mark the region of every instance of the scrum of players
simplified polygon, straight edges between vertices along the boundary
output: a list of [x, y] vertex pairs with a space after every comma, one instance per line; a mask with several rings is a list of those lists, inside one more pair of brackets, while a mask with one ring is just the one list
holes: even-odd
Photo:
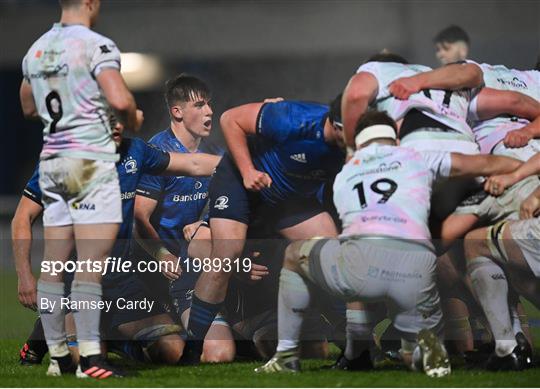
[[[138, 131], [144, 118], [120, 75], [120, 53], [113, 41], [90, 30], [99, 13], [99, 0], [61, 0], [62, 19], [32, 45], [24, 59], [20, 98], [24, 116], [44, 121], [44, 144], [39, 164], [25, 189], [11, 224], [20, 303], [40, 314], [19, 355], [23, 365], [40, 364], [47, 353], [51, 354], [47, 375], [75, 374], [81, 378], [123, 377], [126, 373], [106, 359], [107, 351], [144, 363], [179, 365], [232, 361], [241, 356], [268, 360], [256, 373], [300, 372], [300, 358], [326, 358], [330, 341], [342, 351], [332, 369], [371, 370], [391, 360], [437, 378], [451, 373], [450, 359], [491, 370], [520, 370], [533, 367], [532, 342], [520, 295], [540, 309], [540, 137], [540, 71], [524, 71], [467, 60], [468, 39], [456, 26], [442, 32], [435, 40], [440, 69], [409, 63], [399, 55], [381, 52], [365, 61], [330, 104], [273, 99], [236, 106], [221, 114], [220, 123], [228, 151], [214, 151], [203, 142], [212, 130], [211, 90], [198, 77], [182, 74], [166, 82], [165, 97], [171, 125], [147, 141], [123, 136], [123, 130]], [[74, 257], [103, 263], [107, 257], [144, 258], [164, 264], [161, 274], [134, 272], [42, 272], [37, 283], [31, 269], [32, 224], [43, 214], [45, 259], [64, 261]], [[90, 302], [95, 306], [117, 300], [155, 302], [149, 307], [100, 309], [76, 308]], [[225, 259], [250, 258], [249, 269], [226, 269]], [[207, 267], [196, 269], [195, 258], [218, 258]], [[374, 334], [381, 321], [387, 324], [385, 332]], [[68, 297], [73, 310], [59, 308]]]

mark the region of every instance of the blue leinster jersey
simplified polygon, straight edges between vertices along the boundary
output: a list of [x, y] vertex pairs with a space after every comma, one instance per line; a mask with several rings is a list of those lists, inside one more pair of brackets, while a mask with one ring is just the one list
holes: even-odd
[[[172, 253], [185, 258], [187, 245], [183, 235], [183, 227], [200, 220], [208, 198], [209, 177], [165, 176], [161, 177], [144, 175], [141, 180], [137, 189], [137, 194], [154, 199], [158, 202], [150, 220], [166, 248]], [[172, 152], [189, 153], [169, 128], [156, 135], [148, 142], [166, 151]]]
[[344, 158], [343, 152], [336, 146], [327, 144], [324, 139], [324, 124], [327, 118], [329, 109], [327, 105], [315, 103], [291, 101], [284, 101], [276, 103], [268, 103], [263, 105], [258, 115], [256, 125], [257, 137], [250, 137], [249, 144], [253, 162], [256, 168], [269, 174], [272, 180], [272, 186], [261, 191], [263, 198], [271, 203], [276, 203], [291, 197], [314, 197], [320, 192], [324, 182], [341, 168]]
[[[117, 242], [113, 250], [112, 256], [126, 258], [128, 257], [129, 249], [129, 242], [132, 236], [132, 232], [134, 208], [134, 203], [137, 186], [143, 174], [159, 174], [167, 168], [170, 159], [169, 154], [137, 138], [124, 138], [120, 147], [120, 160], [116, 164], [120, 184], [122, 203], [123, 220], [117, 238]], [[22, 194], [41, 205], [41, 201], [42, 193], [39, 187], [39, 171], [37, 167]]]

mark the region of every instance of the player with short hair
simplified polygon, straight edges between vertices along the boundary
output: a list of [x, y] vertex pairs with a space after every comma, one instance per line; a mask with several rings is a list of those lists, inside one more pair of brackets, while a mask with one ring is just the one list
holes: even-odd
[[[323, 208], [317, 197], [326, 179], [339, 168], [344, 156], [339, 146], [342, 142], [340, 122], [335, 119], [339, 116], [340, 96], [329, 107], [323, 104], [294, 101], [283, 101], [271, 103], [250, 103], [230, 109], [221, 116], [221, 126], [230, 152], [224, 156], [218, 167], [209, 187], [210, 203], [209, 215], [212, 240], [211, 258], [228, 258], [233, 260], [241, 254], [244, 247], [247, 229], [253, 213], [257, 209], [257, 215], [266, 218], [269, 225], [287, 239], [307, 238], [314, 236], [337, 236], [337, 230], [331, 217]], [[210, 272], [203, 272], [196, 284], [188, 327], [188, 352], [185, 363], [198, 363], [201, 353], [201, 344], [215, 315], [220, 310], [226, 295], [230, 273], [213, 267]]]
[[[115, 166], [118, 156], [112, 136], [113, 125], [108, 121], [112, 112], [128, 130], [137, 130], [142, 122], [142, 115], [137, 115], [136, 105], [120, 74], [120, 53], [113, 41], [89, 29], [96, 22], [100, 6], [100, 0], [61, 0], [62, 19], [32, 45], [22, 61], [23, 79], [20, 90], [21, 106], [26, 117], [40, 118], [44, 123], [44, 144], [40, 157], [40, 187], [43, 194], [45, 238], [44, 258], [65, 261], [70, 253], [74, 239], [79, 257], [100, 263], [107, 257], [112, 248], [122, 220], [119, 182]], [[50, 374], [55, 375], [74, 370], [65, 339], [64, 313], [60, 306], [64, 291], [62, 276], [42, 273], [38, 285], [38, 300], [50, 303], [47, 309], [41, 309], [43, 326], [51, 356]], [[99, 323], [101, 311], [93, 309], [73, 310], [79, 342], [80, 362], [78, 376], [105, 378], [121, 374], [105, 362], [101, 356]], [[102, 298], [101, 273], [85, 271], [76, 273], [72, 287], [71, 304], [98, 304]]]
[[445, 65], [467, 59], [469, 55], [470, 45], [470, 39], [467, 33], [460, 26], [452, 25], [442, 30], [434, 37], [433, 42], [435, 44], [436, 52], [436, 56], [442, 65]]
[[[184, 174], [192, 176], [206, 176], [211, 174], [219, 161], [219, 157], [207, 154], [196, 154], [190, 155], [164, 152], [136, 138], [125, 138], [120, 142], [120, 131], [115, 130], [113, 134], [119, 146], [120, 160], [116, 165], [121, 189], [123, 219], [111, 257], [130, 259], [130, 243], [132, 235], [133, 212], [137, 185], [143, 174]], [[131, 339], [141, 343], [143, 347], [131, 347], [130, 356], [148, 359], [155, 363], [175, 364], [180, 358], [183, 342], [178, 335], [179, 329], [158, 302], [150, 313], [145, 310], [114, 310], [105, 314], [102, 323], [107, 336], [115, 339], [119, 337]], [[30, 250], [32, 239], [32, 224], [42, 212], [41, 193], [38, 183], [40, 170], [36, 169], [32, 177], [25, 188], [12, 222], [12, 243], [18, 275], [20, 302], [31, 309], [36, 306], [36, 287], [30, 264]], [[123, 298], [129, 301], [136, 301], [154, 296], [149, 292], [150, 288], [138, 274], [134, 274], [130, 268], [127, 273], [108, 272], [104, 275], [103, 282], [104, 299], [114, 301]], [[24, 361], [29, 360], [35, 353], [34, 363], [39, 363], [48, 349], [37, 342], [30, 342], [25, 351]]]
[[[276, 355], [257, 372], [299, 371], [298, 344], [298, 332], [303, 319], [303, 313], [310, 301], [309, 282], [315, 283], [324, 290], [347, 301], [386, 302], [394, 326], [402, 333], [402, 354], [409, 364], [417, 342], [422, 352], [423, 369], [430, 376], [445, 376], [451, 371], [446, 351], [435, 335], [442, 328], [442, 316], [435, 280], [436, 259], [428, 225], [431, 189], [436, 177], [490, 175], [498, 172], [514, 170], [520, 163], [509, 158], [442, 152], [418, 152], [411, 148], [399, 146], [396, 123], [382, 112], [368, 112], [362, 117], [356, 129], [355, 140], [357, 150], [335, 179], [334, 186], [334, 201], [343, 223], [343, 232], [338, 239], [320, 239], [298, 240], [290, 244], [287, 249], [281, 274], [279, 297], [279, 342]], [[365, 332], [370, 335], [378, 321], [367, 310], [363, 312]], [[365, 350], [351, 350], [352, 343], [347, 342], [345, 358], [361, 358]]]
[[[157, 177], [145, 175], [138, 186], [135, 207], [135, 220], [141, 246], [159, 261], [181, 261], [181, 272], [174, 269], [167, 269], [164, 274], [170, 282], [169, 293], [172, 298], [177, 319], [186, 327], [191, 303], [191, 296], [194, 286], [199, 275], [188, 262], [188, 246], [191, 240], [194, 244], [192, 255], [203, 259], [206, 255], [200, 255], [196, 248], [198, 243], [210, 242], [209, 228], [202, 218], [208, 199], [209, 178], [173, 177]], [[170, 127], [154, 136], [149, 142], [165, 150], [189, 154], [200, 153], [202, 148], [207, 147], [201, 141], [210, 135], [213, 113], [210, 106], [211, 92], [207, 85], [199, 78], [185, 74], [181, 74], [166, 82], [165, 98], [170, 117]], [[210, 362], [228, 362], [234, 359], [234, 343], [230, 329], [222, 316], [218, 316], [212, 325], [212, 329], [205, 341], [205, 349], [204, 360]], [[199, 249], [204, 251], [204, 246]]]

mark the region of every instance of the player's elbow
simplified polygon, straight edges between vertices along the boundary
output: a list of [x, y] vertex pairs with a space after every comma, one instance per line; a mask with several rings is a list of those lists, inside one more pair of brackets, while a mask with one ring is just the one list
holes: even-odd
[[130, 93], [125, 95], [115, 96], [108, 99], [109, 104], [113, 110], [122, 113], [128, 113], [135, 110], [136, 105], [134, 100]]
[[38, 114], [35, 108], [36, 107], [25, 108], [23, 105], [22, 109], [24, 118], [30, 120], [36, 119], [38, 116]]
[[235, 120], [235, 116], [233, 110], [234, 109], [232, 109], [225, 111], [220, 117], [220, 124], [221, 128], [224, 133], [230, 132], [230, 131]]
[[362, 80], [359, 75], [354, 75], [349, 81], [343, 93], [343, 106], [346, 106], [350, 104], [354, 104], [358, 103], [362, 101], [368, 101], [371, 96], [371, 92], [366, 88], [362, 87]]
[[472, 88], [476, 88], [482, 86], [483, 82], [483, 73], [480, 67], [474, 64], [467, 63], [467, 64], [462, 65], [463, 67], [462, 71], [467, 75], [467, 79], [468, 81], [465, 87]]

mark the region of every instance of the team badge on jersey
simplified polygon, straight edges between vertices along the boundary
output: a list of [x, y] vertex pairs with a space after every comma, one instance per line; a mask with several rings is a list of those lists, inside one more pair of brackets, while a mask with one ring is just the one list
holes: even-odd
[[138, 171], [137, 162], [133, 157], [129, 156], [124, 163], [124, 167], [127, 174], [134, 174]]

